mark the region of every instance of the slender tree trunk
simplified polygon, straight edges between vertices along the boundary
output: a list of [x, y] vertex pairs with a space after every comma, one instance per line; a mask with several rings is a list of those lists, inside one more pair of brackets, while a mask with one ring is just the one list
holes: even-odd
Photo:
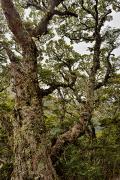
[[15, 156], [14, 169], [12, 180], [31, 180], [29, 179], [52, 180], [57, 179], [57, 177], [53, 167], [51, 161], [49, 154], [47, 150], [45, 132], [45, 127], [43, 119], [42, 104], [42, 98], [40, 95], [36, 69], [37, 69], [36, 61], [32, 54], [26, 54], [23, 59], [20, 63], [16, 61], [11, 63], [11, 71], [12, 77], [14, 84], [14, 89], [16, 96], [15, 101], [15, 106], [14, 113], [15, 117], [14, 126], [14, 152]]

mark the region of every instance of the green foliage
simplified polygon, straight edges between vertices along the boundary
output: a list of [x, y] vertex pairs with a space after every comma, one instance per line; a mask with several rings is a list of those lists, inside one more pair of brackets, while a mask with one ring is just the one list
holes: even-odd
[[[119, 82], [119, 76], [118, 74], [111, 80], [112, 82], [108, 88], [103, 88], [101, 92], [100, 93], [100, 98], [101, 104], [96, 110], [97, 117], [96, 120], [98, 122], [96, 125], [96, 134], [97, 138], [96, 139], [92, 141], [88, 136], [85, 136], [78, 138], [74, 144], [71, 144], [65, 147], [62, 157], [55, 164], [59, 174], [63, 179], [68, 180], [66, 179], [97, 180], [95, 179], [103, 180], [119, 176], [120, 172], [120, 132], [120, 105]], [[94, 116], [93, 119], [95, 121]]]
[[66, 179], [72, 179], [72, 178], [84, 180], [91, 180], [100, 179], [98, 180], [108, 179], [115, 176], [119, 175], [120, 171], [120, 158], [119, 153], [120, 149], [120, 145], [115, 143], [111, 143], [110, 138], [109, 140], [108, 142], [104, 142], [105, 138], [103, 134], [101, 137], [97, 139], [97, 142], [92, 142], [87, 138], [78, 139], [76, 143], [68, 146], [68, 147], [64, 149], [64, 152], [62, 156], [59, 161], [59, 162], [56, 163], [57, 169], [60, 169], [60, 174], [62, 178], [62, 176]]
[[[9, 144], [10, 139], [8, 139], [8, 135], [2, 126], [0, 124], [0, 179], [3, 180], [9, 180], [13, 169], [12, 156], [13, 156], [11, 148]], [[2, 158], [3, 164], [1, 161]]]
[[[46, 88], [53, 83], [64, 83], [69, 85], [74, 80], [74, 87], [62, 88], [57, 88], [53, 94], [48, 96], [43, 99], [44, 120], [49, 141], [55, 139], [61, 134], [65, 132], [72, 127], [75, 123], [79, 121], [82, 110], [81, 97], [86, 100], [88, 89], [90, 76], [90, 72], [93, 62], [95, 36], [94, 31], [96, 26], [94, 16], [91, 14], [96, 14], [95, 7], [95, 1], [91, 0], [84, 0], [84, 8], [82, 8], [82, 1], [74, 0], [76, 1], [64, 1], [64, 8], [62, 4], [56, 9], [64, 11], [66, 6], [69, 11], [74, 12], [78, 14], [78, 18], [73, 17], [69, 18], [63, 17], [59, 19], [57, 15], [50, 22], [48, 29], [48, 34], [43, 36], [39, 39], [33, 39], [37, 46], [39, 55], [38, 60], [38, 78], [40, 85]], [[75, 179], [76, 180], [105, 180], [120, 175], [120, 113], [119, 109], [120, 105], [120, 98], [119, 91], [120, 77], [118, 73], [120, 57], [116, 57], [113, 50], [119, 46], [119, 41], [120, 29], [113, 28], [104, 26], [104, 23], [112, 20], [111, 14], [110, 14], [104, 18], [101, 31], [102, 43], [100, 50], [100, 67], [96, 74], [95, 81], [99, 82], [103, 81], [106, 73], [107, 65], [107, 58], [110, 52], [112, 53], [109, 60], [110, 60], [112, 67], [109, 80], [106, 84], [99, 89], [95, 91], [94, 104], [94, 111], [92, 121], [96, 130], [96, 140], [91, 141], [91, 138], [86, 135], [77, 139], [73, 144], [69, 144], [65, 146], [63, 154], [58, 160], [55, 165], [57, 172], [62, 179], [69, 180]], [[10, 120], [14, 104], [12, 97], [9, 70], [9, 66], [6, 65], [7, 61], [7, 57], [1, 45], [0, 46], [0, 117], [0, 158], [6, 162], [0, 167], [0, 180], [9, 180], [12, 170], [12, 164], [13, 156], [9, 142], [12, 142], [11, 134], [12, 130], [11, 119]], [[28, 18], [25, 17], [25, 10], [23, 7], [27, 3], [20, 0], [15, 2], [27, 30], [35, 27], [39, 23], [39, 19], [44, 16], [45, 12], [36, 11], [34, 7], [29, 8]], [[114, 10], [119, 11], [120, 9], [118, 0], [112, 1], [99, 0], [98, 5], [99, 21], [111, 6], [112, 5]], [[1, 24], [0, 40], [5, 38], [6, 32], [10, 35], [3, 16], [0, 11], [0, 26]], [[15, 39], [11, 36], [12, 39], [10, 43], [11, 49], [20, 54], [21, 50], [18, 44], [14, 44]], [[79, 53], [75, 51], [75, 45], [80, 45], [81, 41], [87, 46], [87, 51], [83, 52], [82, 53], [79, 47]], [[4, 114], [6, 118], [2, 122]], [[44, 4], [48, 5], [47, 0]], [[7, 122], [6, 116], [9, 119]], [[36, 2], [41, 3], [41, 1], [37, 1]], [[89, 11], [85, 11], [86, 8]], [[57, 33], [57, 39], [55, 36]]]
[[11, 174], [13, 170], [13, 164], [11, 163], [7, 163], [3, 165], [1, 169], [0, 167], [0, 176], [1, 180], [10, 180], [11, 178]]
[[1, 93], [0, 94], [0, 111], [3, 112], [1, 111], [6, 112], [11, 112], [13, 108], [14, 104], [13, 98], [7, 95], [9, 94], [3, 92]]
[[9, 180], [13, 169], [13, 164], [12, 162], [13, 158], [12, 147], [11, 149], [12, 141], [12, 127], [11, 116], [14, 104], [13, 98], [9, 96], [7, 92], [4, 91], [0, 93], [0, 160], [2, 160], [3, 160], [3, 163], [0, 161], [0, 179], [3, 180]]

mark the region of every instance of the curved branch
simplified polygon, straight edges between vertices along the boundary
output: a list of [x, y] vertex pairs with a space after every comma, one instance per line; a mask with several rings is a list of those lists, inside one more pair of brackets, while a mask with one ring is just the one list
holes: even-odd
[[47, 89], [41, 89], [40, 92], [42, 96], [42, 97], [46, 96], [50, 94], [55, 90], [60, 87], [67, 88], [68, 87], [72, 87], [74, 84], [76, 80], [70, 83], [71, 84], [67, 83], [69, 84], [59, 82], [58, 84], [58, 82], [56, 83], [48, 84], [51, 86]]
[[47, 9], [46, 10], [46, 14], [42, 19], [40, 23], [39, 22], [38, 26], [33, 29], [32, 34], [34, 37], [38, 37], [42, 35], [47, 33], [47, 29], [49, 22], [52, 18], [54, 15], [65, 16], [71, 16], [78, 17], [77, 14], [74, 13], [67, 10], [62, 12], [55, 9], [55, 8], [59, 6], [59, 4], [60, 4], [65, 0], [53, 0], [55, 1], [49, 0], [49, 5]]
[[53, 163], [56, 162], [57, 158], [60, 156], [63, 151], [64, 146], [75, 141], [77, 138], [85, 134], [88, 129], [88, 127], [87, 127], [89, 122], [91, 118], [91, 116], [88, 112], [84, 112], [81, 114], [80, 121], [76, 124], [75, 124], [71, 129], [64, 133], [59, 136], [52, 146], [51, 151], [51, 158]]
[[19, 14], [16, 9], [14, 5], [12, 0], [1, 0], [1, 4], [3, 11], [8, 23], [8, 25], [12, 33], [13, 33], [17, 40], [20, 44], [21, 46], [25, 48], [27, 46], [25, 45], [31, 44], [29, 43], [33, 41], [32, 40], [28, 33], [23, 25], [22, 21]]
[[100, 49], [102, 41], [102, 38], [100, 33], [102, 26], [103, 26], [106, 19], [107, 15], [111, 13], [111, 10], [110, 9], [106, 12], [105, 13], [100, 19], [99, 21], [99, 16], [98, 16], [99, 14], [98, 9], [97, 5], [98, 7], [98, 0], [96, 0], [95, 11], [96, 12], [95, 19], [95, 30], [94, 34], [95, 38], [94, 53], [93, 58], [93, 65], [91, 69], [91, 75], [94, 77], [95, 76], [97, 72], [100, 67]]
[[108, 15], [112, 12], [110, 8], [106, 13], [105, 11], [105, 14], [101, 17], [98, 27], [99, 30], [101, 30], [101, 28], [103, 25], [106, 19], [107, 15]]
[[54, 12], [55, 8], [56, 7], [65, 0], [55, 0], [53, 1], [49, 0], [49, 6], [46, 12], [46, 14], [42, 19], [40, 23], [39, 23], [37, 27], [34, 28], [32, 33], [34, 37], [38, 37], [42, 35], [47, 33], [47, 27], [49, 23], [49, 22], [52, 18], [54, 16]]
[[88, 14], [92, 15], [93, 18], [95, 18], [95, 17], [94, 13], [84, 6], [84, 0], [81, 0], [81, 6], [85, 12], [86, 11]]
[[106, 61], [107, 60], [106, 64], [107, 63], [106, 69], [107, 67], [106, 73], [102, 82], [97, 83], [94, 89], [96, 90], [102, 87], [103, 86], [104, 86], [109, 82], [107, 81], [111, 78], [110, 73], [111, 75], [112, 66], [110, 62], [110, 58], [111, 52], [114, 50], [112, 49], [108, 54]]
[[82, 124], [78, 123], [79, 124], [74, 125], [70, 130], [59, 136], [54, 145], [52, 146], [51, 155], [52, 162], [55, 163], [57, 159], [61, 154], [63, 151], [63, 147], [67, 144], [74, 142], [78, 137], [82, 136], [85, 132], [85, 130]]
[[67, 88], [67, 87], [72, 88], [74, 85], [76, 81], [77, 77], [75, 73], [71, 71], [70, 72], [71, 78], [71, 83], [68, 78], [68, 81], [63, 75], [64, 80], [67, 80], [67, 83], [59, 82], [53, 82], [48, 84], [50, 87], [47, 89], [40, 89], [40, 92], [43, 97], [48, 95], [52, 93], [52, 92], [60, 87]]
[[[53, 15], [64, 16], [69, 16], [78, 17], [78, 15], [68, 10], [66, 9], [68, 8], [64, 8], [67, 10], [63, 11], [59, 11], [54, 9], [53, 14]], [[47, 13], [47, 7], [43, 5], [42, 7], [40, 4], [39, 4], [33, 1], [31, 2], [27, 2], [27, 5], [24, 7], [27, 8], [31, 6], [35, 7], [37, 11], [38, 10], [39, 10], [45, 13], [46, 11]]]

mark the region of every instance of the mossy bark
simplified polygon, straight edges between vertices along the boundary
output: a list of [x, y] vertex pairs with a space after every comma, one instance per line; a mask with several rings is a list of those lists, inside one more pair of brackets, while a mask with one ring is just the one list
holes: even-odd
[[11, 62], [11, 73], [14, 85], [14, 90], [16, 95], [15, 100], [14, 117], [15, 115], [14, 126], [14, 150], [15, 158], [14, 167], [14, 171], [12, 176], [12, 180], [26, 180], [35, 179], [52, 180], [57, 179], [57, 177], [51, 162], [50, 156], [47, 150], [46, 141], [45, 124], [44, 124], [42, 108], [42, 98], [39, 87], [37, 75], [37, 66], [35, 56], [29, 53], [30, 54], [24, 54], [22, 61]]

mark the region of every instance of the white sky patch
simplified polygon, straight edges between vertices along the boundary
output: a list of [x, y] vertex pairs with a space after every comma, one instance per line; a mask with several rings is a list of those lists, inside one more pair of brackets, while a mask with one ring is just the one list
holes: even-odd
[[106, 22], [106, 25], [108, 25], [112, 27], [119, 28], [120, 28], [120, 12], [117, 12], [117, 13], [114, 11], [113, 10], [112, 17], [113, 15], [113, 20], [109, 21], [111, 22]]
[[52, 30], [54, 34], [54, 37], [51, 39], [54, 41], [58, 41], [60, 38], [57, 34], [54, 24]]
[[76, 43], [73, 45], [73, 49], [77, 52], [81, 54], [89, 53], [88, 48], [88, 47], [87, 43], [83, 42], [79, 42], [81, 43]]
[[114, 51], [113, 49], [113, 53], [117, 56], [120, 56], [120, 47], [116, 48]]
[[68, 37], [64, 37], [64, 39], [67, 45], [70, 45], [70, 39]]
[[32, 9], [28, 8], [26, 9], [25, 10], [24, 18], [26, 21], [28, 17], [29, 19], [29, 17], [31, 10]]
[[8, 41], [9, 39], [9, 42], [12, 38], [10, 33], [5, 33], [5, 39], [6, 37]]
[[[73, 46], [75, 51], [81, 54], [85, 54], [85, 53], [89, 54], [91, 52], [88, 51], [88, 47], [91, 47], [92, 44], [90, 43], [81, 42], [79, 43], [75, 43]], [[106, 22], [104, 28], [104, 29], [108, 26], [112, 27], [113, 28], [120, 28], [120, 12], [117, 12], [117, 14], [114, 10], [112, 14], [110, 14], [114, 17], [113, 18], [110, 22]], [[120, 47], [117, 48], [113, 51], [116, 56], [120, 56]]]
[[[88, 48], [89, 46], [90, 48], [92, 44], [83, 42], [79, 42], [81, 43], [74, 43], [73, 47], [75, 51], [81, 54], [89, 53]], [[106, 22], [104, 28], [108, 26], [110, 26], [116, 28], [120, 28], [120, 12], [117, 12], [117, 14], [114, 10], [111, 15], [113, 16], [113, 18], [110, 22]], [[57, 41], [61, 38], [58, 36], [56, 31], [55, 28], [58, 25], [53, 24], [52, 27], [53, 25], [53, 31], [55, 35], [52, 39], [52, 40]], [[25, 8], [25, 13], [24, 18], [25, 20], [30, 19], [29, 17], [31, 10], [30, 8], [26, 9]], [[118, 48], [114, 50], [114, 52], [116, 56], [120, 56], [120, 47], [118, 47]], [[5, 37], [9, 40], [11, 40], [11, 34], [7, 33], [6, 32]], [[64, 38], [64, 39], [69, 46], [70, 42], [69, 38], [65, 37]], [[44, 44], [46, 45], [44, 46], [46, 46], [48, 42]]]

